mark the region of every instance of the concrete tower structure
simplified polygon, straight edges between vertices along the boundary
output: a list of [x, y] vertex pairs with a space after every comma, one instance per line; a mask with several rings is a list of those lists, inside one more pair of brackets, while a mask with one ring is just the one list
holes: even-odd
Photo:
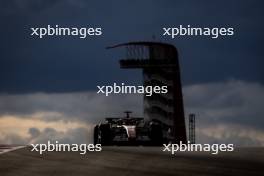
[[176, 48], [172, 45], [164, 43], [154, 42], [131, 42], [117, 45], [109, 48], [122, 47], [126, 47], [126, 58], [119, 61], [121, 68], [139, 68], [143, 70], [143, 76], [144, 86], [168, 86], [168, 94], [154, 94], [151, 96], [144, 96], [144, 120], [156, 120], [162, 122], [164, 137], [168, 140], [177, 143], [182, 140], [183, 144], [187, 142], [186, 137], [186, 133], [183, 101], [181, 81], [180, 74], [180, 68], [178, 58], [178, 53]]

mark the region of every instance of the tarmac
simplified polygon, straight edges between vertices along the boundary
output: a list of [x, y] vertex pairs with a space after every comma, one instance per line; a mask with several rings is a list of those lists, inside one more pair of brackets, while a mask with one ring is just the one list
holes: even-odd
[[182, 176], [189, 176], [193, 175], [202, 176], [221, 176], [246, 176], [263, 175], [264, 171], [264, 148], [239, 148], [232, 152], [223, 152], [216, 155], [202, 152], [182, 152], [172, 155], [166, 152], [162, 152], [162, 148], [156, 147], [120, 147], [115, 146], [111, 147], [104, 147], [102, 152], [89, 152], [85, 155], [81, 155], [77, 152], [47, 152], [42, 155], [36, 152], [31, 152], [29, 147], [19, 149], [0, 155], [0, 176], [77, 176], [81, 175], [90, 176], [154, 176], [169, 176], [173, 175]]

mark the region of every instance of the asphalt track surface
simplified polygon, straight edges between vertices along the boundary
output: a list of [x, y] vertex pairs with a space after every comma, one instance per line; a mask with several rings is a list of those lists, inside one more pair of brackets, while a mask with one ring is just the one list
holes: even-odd
[[101, 152], [90, 152], [85, 155], [81, 155], [76, 152], [50, 152], [40, 155], [36, 152], [31, 152], [29, 148], [23, 148], [0, 155], [0, 176], [58, 176], [77, 176], [81, 175], [90, 176], [139, 176], [143, 175], [152, 176], [163, 176], [175, 175], [179, 176], [184, 175], [188, 176], [190, 175], [209, 176], [219, 175], [223, 176], [228, 175], [248, 176], [264, 174], [264, 148], [245, 148], [237, 149], [233, 152], [227, 152], [214, 155], [207, 153], [195, 152], [197, 153], [189, 152], [178, 153], [174, 156], [161, 151], [163, 148], [153, 147], [107, 147]]
[[9, 145], [1, 145], [0, 143], [0, 155], [5, 153], [13, 151], [19, 149], [26, 147], [24, 146]]

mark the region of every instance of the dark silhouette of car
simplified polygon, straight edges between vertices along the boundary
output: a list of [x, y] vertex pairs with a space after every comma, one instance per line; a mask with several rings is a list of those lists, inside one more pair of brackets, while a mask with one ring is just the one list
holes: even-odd
[[163, 136], [162, 127], [160, 122], [156, 120], [145, 122], [143, 118], [135, 117], [131, 117], [128, 115], [132, 112], [126, 111], [126, 117], [115, 117], [105, 118], [105, 122], [99, 124], [94, 127], [94, 144], [100, 144], [104, 146], [109, 145], [162, 145], [163, 141]]

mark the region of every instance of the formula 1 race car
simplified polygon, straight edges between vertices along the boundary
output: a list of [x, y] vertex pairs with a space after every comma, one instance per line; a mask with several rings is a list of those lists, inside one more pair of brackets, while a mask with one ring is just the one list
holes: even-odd
[[94, 144], [109, 145], [162, 145], [163, 141], [162, 126], [158, 121], [153, 121], [145, 122], [143, 118], [133, 117], [128, 116], [132, 112], [126, 111], [127, 116], [124, 118], [112, 117], [114, 118], [105, 118], [105, 122], [99, 124], [94, 127]]

